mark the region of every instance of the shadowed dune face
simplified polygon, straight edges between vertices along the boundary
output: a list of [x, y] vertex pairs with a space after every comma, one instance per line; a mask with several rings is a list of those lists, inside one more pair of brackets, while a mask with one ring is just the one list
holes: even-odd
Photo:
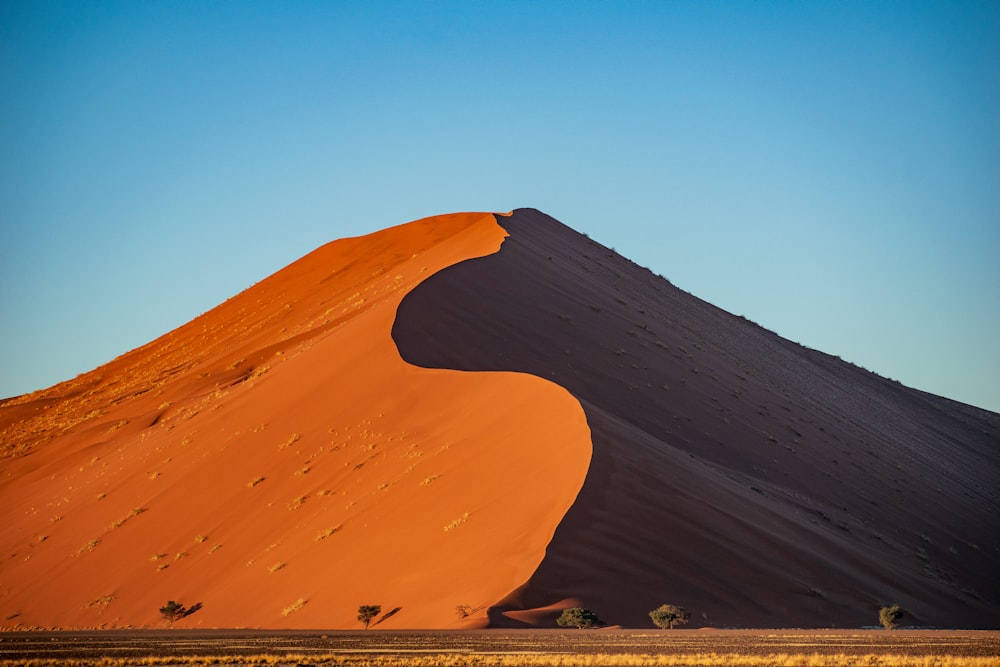
[[428, 368], [525, 372], [560, 383], [582, 402], [592, 433], [594, 458], [585, 483], [530, 580], [489, 612], [493, 625], [551, 624], [559, 608], [583, 603], [611, 623], [648, 627], [647, 611], [666, 601], [693, 611], [692, 625], [783, 626], [803, 627], [872, 625], [882, 603], [897, 602], [910, 612], [909, 623], [956, 627], [996, 627], [1000, 612], [1000, 449], [1000, 416], [904, 387], [834, 358], [790, 342], [701, 301], [535, 210], [520, 210], [497, 221], [510, 233], [499, 253], [464, 263], [425, 281], [402, 301], [392, 334], [405, 360]]
[[[356, 628], [358, 605], [380, 604], [384, 615], [398, 609], [377, 628], [444, 628], [483, 625], [489, 608], [529, 579], [559, 521], [581, 488], [590, 458], [589, 432], [581, 406], [564, 389], [538, 378], [516, 373], [474, 374], [416, 368], [402, 361], [389, 334], [398, 303], [408, 291], [434, 273], [471, 257], [497, 252], [505, 234], [490, 214], [458, 214], [422, 220], [367, 236], [330, 243], [181, 328], [76, 380], [0, 404], [3, 456], [0, 466], [0, 627], [112, 627], [160, 625], [158, 609], [171, 599], [201, 609], [176, 623], [187, 627]], [[470, 614], [462, 620], [455, 610], [460, 604]]]

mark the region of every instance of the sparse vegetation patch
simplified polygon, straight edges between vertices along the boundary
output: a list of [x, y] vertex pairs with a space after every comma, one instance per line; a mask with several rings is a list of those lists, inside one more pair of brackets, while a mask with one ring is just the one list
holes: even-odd
[[337, 533], [342, 527], [338, 525], [339, 526], [329, 527], [324, 529], [319, 532], [316, 537], [316, 541], [321, 541]]
[[357, 620], [363, 624], [365, 629], [367, 630], [372, 620], [374, 620], [381, 612], [381, 605], [361, 605], [358, 610]]
[[295, 602], [288, 606], [284, 608], [281, 612], [283, 616], [287, 616], [293, 613], [302, 609], [308, 602], [308, 600], [303, 598], [298, 598]]
[[114, 601], [115, 597], [113, 594], [108, 594], [91, 601], [87, 605], [87, 607], [94, 608], [105, 609]]
[[565, 609], [557, 619], [557, 624], [563, 627], [574, 627], [579, 629], [599, 627], [603, 624], [596, 614], [590, 610], [585, 608], [576, 607]]
[[[396, 635], [387, 643], [385, 634], [332, 633], [319, 636], [292, 632], [263, 635], [250, 645], [232, 647], [233, 635], [224, 631], [193, 634], [177, 629], [165, 635], [123, 633], [115, 639], [103, 633], [6, 633], [2, 638], [4, 664], [13, 667], [104, 667], [212, 665], [322, 665], [328, 667], [641, 667], [665, 666], [692, 667], [995, 667], [1000, 653], [1000, 633], [928, 630], [895, 632], [846, 630], [788, 631], [701, 631], [681, 633], [604, 630], [594, 634], [575, 631], [535, 632], [494, 630], [489, 632], [421, 631]], [[200, 649], [192, 651], [187, 640], [196, 637]], [[95, 647], [96, 637], [102, 638], [103, 649]], [[127, 645], [131, 658], [120, 652]]]
[[904, 612], [898, 604], [892, 604], [881, 608], [879, 612], [879, 623], [887, 630], [892, 630], [896, 628], [900, 619], [904, 617]]
[[173, 600], [169, 600], [164, 606], [159, 609], [161, 615], [168, 623], [172, 623], [180, 619], [186, 614], [187, 610], [183, 605]]
[[664, 604], [648, 613], [655, 626], [663, 629], [672, 629], [675, 625], [687, 623], [690, 618], [690, 613], [679, 606], [670, 604]]
[[447, 532], [451, 531], [466, 522], [470, 516], [469, 512], [465, 512], [461, 517], [455, 519], [448, 524], [444, 526], [444, 531]]

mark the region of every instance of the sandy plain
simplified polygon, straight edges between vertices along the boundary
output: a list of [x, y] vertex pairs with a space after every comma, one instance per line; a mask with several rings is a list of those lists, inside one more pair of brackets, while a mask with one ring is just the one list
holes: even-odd
[[0, 659], [13, 667], [36, 665], [184, 665], [188, 664], [351, 665], [361, 666], [444, 665], [505, 666], [592, 665], [615, 666], [650, 665], [918, 665], [952, 665], [983, 666], [1000, 664], [1000, 633], [993, 631], [906, 630], [680, 630], [666, 631], [603, 629], [586, 631], [562, 630], [383, 631], [182, 631], [161, 630], [0, 634]]

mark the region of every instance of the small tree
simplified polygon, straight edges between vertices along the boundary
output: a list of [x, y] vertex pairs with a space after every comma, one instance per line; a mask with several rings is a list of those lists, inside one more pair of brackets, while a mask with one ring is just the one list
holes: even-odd
[[588, 609], [577, 607], [565, 609], [557, 619], [557, 624], [563, 627], [590, 628], [597, 627], [604, 624], [596, 614]]
[[172, 600], [169, 600], [165, 606], [160, 608], [159, 610], [163, 618], [170, 623], [180, 619], [187, 615], [187, 610], [183, 605]]
[[358, 610], [358, 614], [357, 619], [364, 624], [365, 629], [367, 630], [371, 622], [381, 611], [381, 605], [361, 605]]
[[672, 629], [674, 625], [687, 623], [690, 618], [690, 613], [680, 606], [668, 604], [664, 604], [648, 613], [654, 624], [661, 629]]
[[879, 620], [881, 624], [887, 630], [893, 630], [898, 625], [898, 621], [906, 615], [898, 604], [881, 607], [879, 611]]

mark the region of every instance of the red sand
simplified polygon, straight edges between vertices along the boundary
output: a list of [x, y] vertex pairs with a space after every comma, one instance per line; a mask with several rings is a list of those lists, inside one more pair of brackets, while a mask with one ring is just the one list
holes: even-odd
[[[380, 604], [384, 613], [398, 609], [380, 628], [441, 628], [483, 625], [488, 608], [531, 577], [558, 523], [580, 490], [591, 456], [589, 432], [580, 404], [557, 385], [524, 374], [424, 370], [402, 362], [389, 335], [398, 303], [419, 282], [456, 262], [497, 251], [505, 235], [491, 214], [456, 214], [422, 220], [371, 235], [330, 243], [190, 323], [96, 370], [47, 390], [0, 403], [3, 455], [0, 465], [0, 554], [0, 627], [115, 627], [160, 625], [159, 607], [171, 599], [203, 608], [177, 623], [189, 627], [354, 628], [359, 604]], [[460, 604], [475, 610], [463, 621], [455, 611]]]

